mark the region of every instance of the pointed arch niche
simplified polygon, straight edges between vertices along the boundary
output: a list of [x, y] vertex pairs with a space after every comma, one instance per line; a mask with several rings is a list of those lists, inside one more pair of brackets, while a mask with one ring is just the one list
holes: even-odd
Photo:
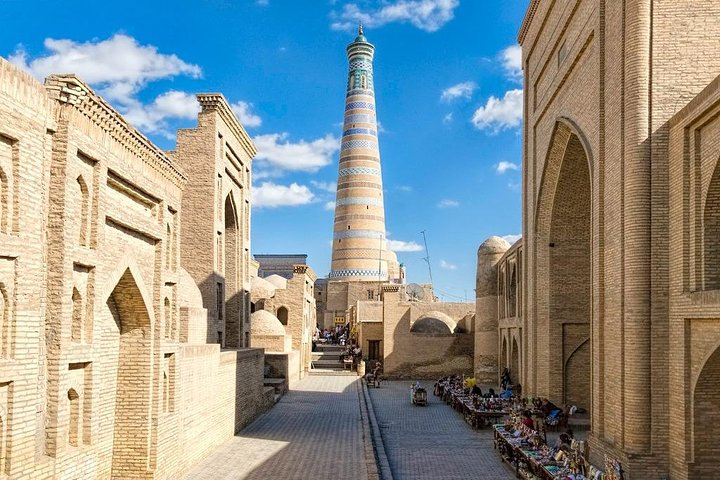
[[152, 423], [151, 412], [152, 394], [147, 385], [151, 385], [152, 336], [150, 315], [139, 287], [131, 271], [127, 269], [117, 283], [107, 301], [107, 306], [115, 323], [119, 346], [117, 366], [112, 465], [112, 478], [145, 478], [149, 466]]
[[225, 327], [226, 345], [230, 347], [239, 347], [241, 342], [241, 318], [242, 297], [239, 291], [238, 265], [239, 261], [239, 230], [237, 208], [232, 192], [226, 196], [224, 204], [224, 243], [225, 263], [224, 268], [225, 286], [224, 291], [226, 304]]
[[549, 148], [542, 180], [535, 222], [536, 234], [536, 279], [535, 283], [536, 313], [535, 319], [538, 338], [536, 365], [539, 385], [547, 386], [548, 395], [553, 401], [578, 405], [590, 411], [591, 403], [590, 387], [591, 373], [589, 349], [582, 346], [587, 345], [591, 330], [592, 304], [592, 203], [591, 158], [581, 133], [571, 122], [558, 121]]

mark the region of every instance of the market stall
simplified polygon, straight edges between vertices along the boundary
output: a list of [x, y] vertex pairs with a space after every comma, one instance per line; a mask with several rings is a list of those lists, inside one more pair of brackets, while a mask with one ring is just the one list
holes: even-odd
[[528, 480], [623, 480], [622, 466], [616, 461], [606, 457], [605, 471], [591, 464], [586, 458], [585, 443], [581, 441], [573, 440], [567, 445], [563, 445], [557, 448], [550, 447], [546, 442], [544, 433], [529, 428], [521, 423], [518, 415], [512, 415], [504, 423], [494, 425], [494, 444], [504, 460], [514, 467], [517, 477]]

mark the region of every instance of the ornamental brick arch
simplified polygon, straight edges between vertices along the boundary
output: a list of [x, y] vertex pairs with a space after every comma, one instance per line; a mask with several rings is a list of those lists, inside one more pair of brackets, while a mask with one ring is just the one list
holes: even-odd
[[126, 268], [106, 301], [106, 306], [115, 322], [117, 338], [119, 343], [116, 382], [112, 464], [112, 478], [144, 478], [151, 469], [152, 415], [152, 348], [153, 336], [150, 313], [141, 290], [130, 268]]
[[534, 261], [535, 267], [534, 323], [533, 327], [536, 346], [535, 370], [538, 394], [546, 395], [556, 402], [566, 403], [570, 400], [589, 411], [591, 400], [590, 388], [591, 376], [590, 355], [581, 355], [568, 362], [578, 347], [590, 338], [592, 313], [592, 184], [592, 155], [588, 143], [578, 127], [570, 119], [562, 118], [557, 122], [549, 147], [539, 191], [535, 222], [536, 247]]

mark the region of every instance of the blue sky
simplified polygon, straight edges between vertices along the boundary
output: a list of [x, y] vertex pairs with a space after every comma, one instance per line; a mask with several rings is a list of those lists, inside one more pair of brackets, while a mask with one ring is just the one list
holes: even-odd
[[347, 66], [345, 47], [354, 37], [357, 21], [364, 20], [366, 37], [376, 46], [375, 81], [388, 234], [413, 283], [429, 281], [420, 231], [426, 230], [436, 290], [444, 300], [472, 299], [477, 246], [490, 235], [511, 236], [521, 232], [521, 198], [520, 183], [522, 86], [516, 36], [529, 0], [480, 1], [476, 0], [306, 0], [232, 0], [116, 2], [75, 1], [71, 9], [62, 9], [52, 0], [4, 0], [0, 54], [41, 78], [50, 73], [76, 72], [161, 147], [172, 150], [176, 128], [192, 126], [198, 108], [193, 93], [217, 90], [225, 95], [260, 149], [254, 165], [253, 253], [308, 253], [311, 266], [322, 276], [329, 271], [334, 195]]

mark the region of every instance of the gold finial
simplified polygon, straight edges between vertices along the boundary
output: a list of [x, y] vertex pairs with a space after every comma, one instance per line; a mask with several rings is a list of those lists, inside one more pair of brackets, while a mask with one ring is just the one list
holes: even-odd
[[359, 36], [363, 35], [363, 27], [362, 22], [359, 22], [358, 33]]

